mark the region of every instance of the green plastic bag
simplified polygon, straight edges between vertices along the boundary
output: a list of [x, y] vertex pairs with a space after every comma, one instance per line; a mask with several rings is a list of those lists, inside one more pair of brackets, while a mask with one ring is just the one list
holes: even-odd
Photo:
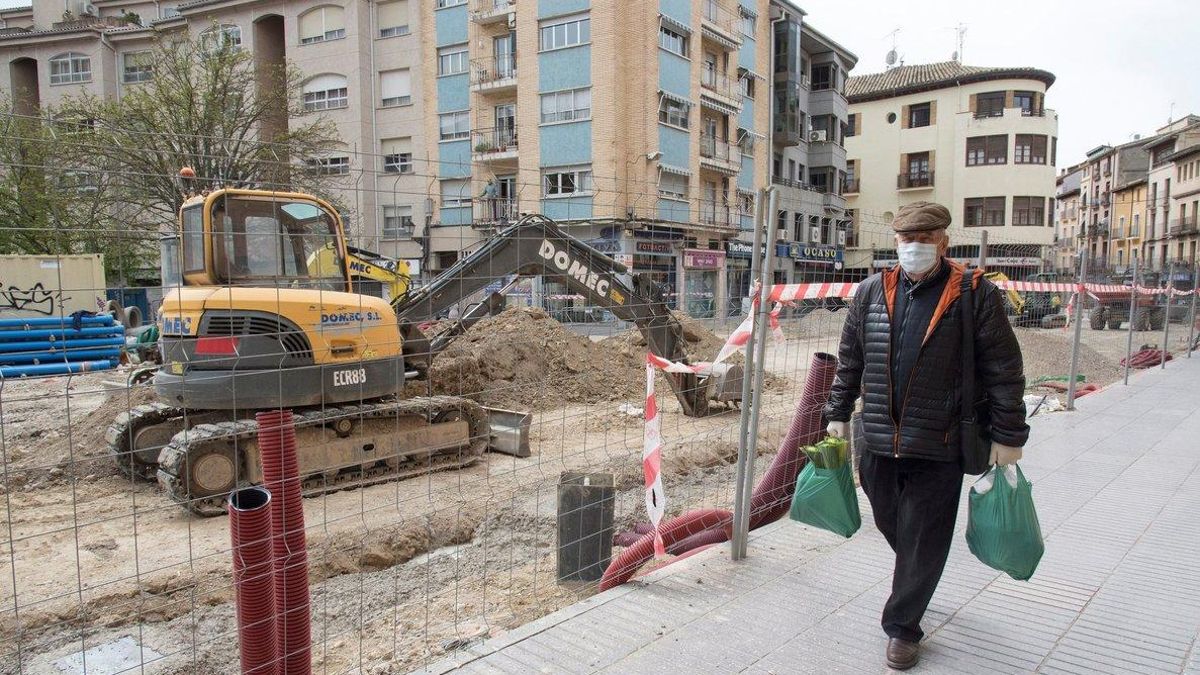
[[983, 563], [1007, 574], [1017, 580], [1028, 580], [1034, 573], [1044, 552], [1043, 539], [1031, 492], [1031, 486], [1017, 465], [990, 468], [970, 489], [968, 505], [969, 515], [966, 536], [970, 551]]
[[861, 527], [861, 517], [850, 464], [847, 460], [835, 468], [818, 468], [814, 462], [808, 462], [798, 477], [790, 512], [791, 519], [833, 532], [848, 538]]

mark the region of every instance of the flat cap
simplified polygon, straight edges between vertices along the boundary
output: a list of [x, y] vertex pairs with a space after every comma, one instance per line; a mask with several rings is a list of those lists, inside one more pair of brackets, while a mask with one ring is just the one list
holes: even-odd
[[896, 232], [911, 232], [930, 231], [948, 228], [951, 222], [951, 215], [947, 208], [939, 204], [926, 201], [918, 201], [906, 205], [900, 208], [893, 220], [892, 227]]

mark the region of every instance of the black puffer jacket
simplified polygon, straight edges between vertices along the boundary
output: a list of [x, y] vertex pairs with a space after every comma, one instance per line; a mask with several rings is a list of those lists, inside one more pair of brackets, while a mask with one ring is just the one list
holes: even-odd
[[[848, 421], [858, 396], [863, 395], [863, 423], [867, 449], [875, 454], [957, 462], [960, 456], [959, 437], [961, 366], [961, 316], [958, 303], [964, 267], [944, 261], [951, 268], [908, 381], [907, 392], [892, 392], [892, 347], [891, 324], [900, 272], [897, 267], [873, 276], [860, 284], [842, 332], [837, 375], [825, 413], [830, 421]], [[1007, 446], [1024, 447], [1029, 433], [1023, 401], [1024, 379], [1020, 347], [1006, 316], [999, 289], [975, 272], [974, 309], [977, 391], [989, 399], [991, 415], [991, 439]], [[900, 397], [893, 414], [892, 396]]]

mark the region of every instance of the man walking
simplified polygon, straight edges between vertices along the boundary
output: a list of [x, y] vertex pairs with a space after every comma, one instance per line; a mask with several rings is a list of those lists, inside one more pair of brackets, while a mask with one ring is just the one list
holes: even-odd
[[[917, 202], [901, 208], [893, 221], [899, 264], [860, 283], [841, 336], [838, 370], [826, 411], [829, 435], [844, 437], [857, 398], [863, 396], [862, 422], [865, 442], [860, 461], [860, 483], [873, 508], [875, 523], [895, 553], [892, 592], [882, 612], [882, 626], [889, 639], [885, 657], [888, 667], [902, 670], [916, 665], [922, 632], [920, 623], [940, 579], [952, 541], [963, 480], [959, 428], [963, 406], [959, 396], [962, 375], [960, 299], [965, 268], [947, 259], [949, 211], [939, 204]], [[1006, 315], [1000, 291], [976, 270], [972, 282], [977, 389], [987, 398], [990, 413], [991, 463], [1002, 465], [1018, 462], [1029, 433], [1023, 402], [1024, 380], [1020, 348]]]

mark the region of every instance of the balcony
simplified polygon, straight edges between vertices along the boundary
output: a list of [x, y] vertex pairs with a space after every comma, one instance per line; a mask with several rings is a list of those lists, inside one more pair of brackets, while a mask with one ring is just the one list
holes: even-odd
[[1169, 231], [1169, 235], [1173, 237], [1189, 234], [1193, 234], [1197, 232], [1197, 217], [1194, 215], [1187, 218], [1180, 218], [1170, 221]]
[[507, 55], [499, 58], [491, 57], [475, 59], [470, 62], [470, 86], [472, 91], [479, 93], [505, 93], [515, 90], [517, 85], [516, 55]]
[[[702, 87], [701, 93], [702, 95], [701, 104], [706, 105], [724, 114], [735, 114], [741, 110], [742, 104], [740, 86], [736, 80], [705, 65], [702, 71], [701, 83]], [[707, 96], [720, 105], [715, 106], [704, 101], [703, 96]]]
[[494, 162], [514, 160], [518, 157], [518, 146], [516, 130], [510, 128], [495, 128], [475, 131], [472, 134], [472, 160], [480, 162]]
[[855, 194], [859, 193], [860, 183], [860, 179], [847, 179], [843, 181], [842, 190], [842, 194]]
[[514, 15], [516, 8], [515, 0], [476, 0], [472, 3], [471, 14], [471, 20], [481, 25], [486, 25], [509, 21], [510, 17]]
[[740, 20], [737, 15], [724, 7], [715, 0], [704, 0], [701, 25], [703, 36], [731, 51], [736, 50], [742, 46], [742, 38], [739, 28]]
[[706, 200], [700, 201], [699, 220], [704, 225], [720, 227], [734, 227], [739, 224], [739, 219], [737, 215], [730, 206]]
[[735, 175], [741, 171], [741, 152], [737, 146], [726, 141], [707, 134], [701, 134], [700, 141], [701, 167], [728, 175]]
[[788, 146], [795, 146], [806, 140], [803, 136], [800, 127], [800, 117], [798, 113], [776, 112], [774, 115], [772, 141], [775, 145]]
[[474, 200], [473, 205], [473, 227], [480, 229], [501, 228], [517, 220], [519, 213], [519, 200], [515, 198], [490, 198], [485, 197]]
[[928, 189], [934, 187], [934, 172], [911, 172], [898, 174], [897, 189], [901, 190]]

